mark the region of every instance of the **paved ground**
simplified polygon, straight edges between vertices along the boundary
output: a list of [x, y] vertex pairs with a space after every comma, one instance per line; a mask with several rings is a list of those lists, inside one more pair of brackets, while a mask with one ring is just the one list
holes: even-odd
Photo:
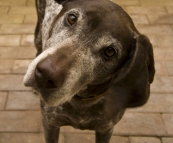
[[[24, 87], [22, 83], [23, 76], [29, 63], [34, 57], [36, 52], [33, 45], [33, 34], [36, 21], [36, 14], [34, 6], [34, 0], [0, 0], [0, 143], [42, 143], [44, 142], [41, 124], [41, 117], [39, 107], [39, 99], [32, 93], [30, 88]], [[131, 16], [140, 32], [148, 35], [154, 47], [154, 51], [156, 64], [156, 76], [151, 88], [152, 93], [149, 102], [141, 108], [133, 109], [128, 110], [122, 120], [117, 125], [115, 128], [111, 143], [173, 143], [173, 0], [112, 0], [123, 6], [123, 7]], [[94, 142], [94, 134], [90, 131], [80, 131], [67, 126], [61, 129], [60, 143], [89, 143]]]

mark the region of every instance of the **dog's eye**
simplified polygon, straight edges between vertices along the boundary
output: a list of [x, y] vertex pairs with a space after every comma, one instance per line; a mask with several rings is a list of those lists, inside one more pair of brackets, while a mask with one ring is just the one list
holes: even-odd
[[77, 16], [76, 16], [73, 14], [69, 14], [67, 19], [69, 24], [72, 25], [76, 23], [77, 21]]
[[107, 57], [111, 57], [115, 55], [116, 54], [116, 50], [112, 47], [109, 47], [105, 49], [104, 53]]

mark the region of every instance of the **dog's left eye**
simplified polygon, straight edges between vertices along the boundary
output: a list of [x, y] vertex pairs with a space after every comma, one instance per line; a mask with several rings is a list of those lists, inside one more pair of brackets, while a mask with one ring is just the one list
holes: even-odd
[[73, 14], [69, 14], [67, 19], [69, 24], [72, 25], [76, 23], [77, 21], [77, 16], [76, 16]]
[[112, 47], [109, 47], [105, 49], [104, 53], [107, 57], [111, 57], [115, 55], [116, 54], [116, 50]]

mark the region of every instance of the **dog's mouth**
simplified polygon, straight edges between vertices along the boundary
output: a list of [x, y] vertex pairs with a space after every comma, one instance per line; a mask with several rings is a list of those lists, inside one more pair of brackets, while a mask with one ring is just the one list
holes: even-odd
[[86, 86], [86, 87], [78, 92], [75, 96], [76, 96], [83, 101], [88, 101], [97, 99], [105, 95], [106, 95], [107, 91], [108, 93], [109, 85], [111, 84], [109, 84], [111, 80], [109, 80], [101, 84], [92, 85], [94, 84], [90, 85]]
[[[67, 93], [61, 89], [63, 87], [55, 86], [50, 88], [48, 87], [41, 87], [38, 85], [34, 87], [41, 95], [41, 97], [46, 104], [50, 106], [56, 106], [72, 99], [78, 100], [79, 101], [83, 101], [87, 102], [92, 101], [96, 101], [102, 97], [108, 92], [109, 86], [110, 81], [108, 81], [101, 84], [93, 85], [88, 85], [83, 88], [78, 91], [80, 92], [72, 93]], [[62, 91], [64, 92], [61, 92]]]
[[82, 101], [91, 101], [96, 100], [104, 96], [109, 92], [107, 91], [101, 94], [88, 96], [89, 97], [82, 97], [76, 94], [75, 96], [74, 94], [74, 98]]

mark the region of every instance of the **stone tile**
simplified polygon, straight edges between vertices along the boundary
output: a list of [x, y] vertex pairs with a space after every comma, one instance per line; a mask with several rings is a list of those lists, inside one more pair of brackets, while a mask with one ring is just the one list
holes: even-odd
[[167, 48], [158, 47], [160, 48], [157, 47], [155, 47], [153, 48], [154, 56], [155, 61], [161, 61], [165, 60], [165, 49]]
[[147, 14], [145, 15], [156, 14], [154, 13], [159, 14], [167, 14], [167, 12], [165, 8], [164, 7], [160, 7], [156, 6], [158, 7], [154, 6], [150, 7], [140, 6], [128, 6], [127, 5], [126, 10], [129, 14]]
[[84, 130], [76, 129], [70, 126], [65, 126], [61, 127], [60, 131], [61, 129], [61, 133], [86, 133], [90, 134], [94, 133], [94, 131], [88, 130]]
[[0, 32], [2, 34], [33, 34], [35, 29], [35, 25], [31, 24], [2, 24]]
[[166, 8], [169, 14], [173, 14], [173, 6], [166, 6]]
[[[39, 133], [40, 134], [34, 133], [0, 133], [0, 143], [8, 143], [6, 142], [13, 143], [45, 143], [44, 135]], [[57, 143], [64, 143], [63, 140], [64, 140], [62, 134], [60, 134], [59, 138], [59, 142]]]
[[24, 46], [34, 46], [34, 35], [23, 35], [21, 41], [21, 45]]
[[153, 46], [164, 47], [172, 47], [173, 45], [173, 40], [172, 36], [168, 35], [155, 35], [151, 34], [153, 35], [146, 35], [148, 36], [150, 40], [153, 45]]
[[28, 0], [27, 3], [28, 6], [35, 6], [35, 1], [33, 0]]
[[153, 15], [155, 14], [153, 14], [147, 15], [148, 18], [151, 24], [173, 24], [173, 18], [172, 20], [173, 15], [171, 14], [157, 14]]
[[112, 135], [110, 142], [111, 143], [129, 143], [129, 139], [127, 137], [113, 136]]
[[165, 61], [166, 68], [169, 76], [173, 76], [173, 61]]
[[172, 6], [173, 5], [172, 0], [140, 0], [141, 5], [148, 6], [170, 6], [171, 5]]
[[0, 12], [1, 16], [3, 14], [4, 15], [5, 13], [6, 15], [9, 9], [9, 7], [2, 7], [0, 4]]
[[173, 143], [173, 138], [162, 138], [162, 142], [165, 143]]
[[0, 46], [19, 46], [21, 37], [21, 35], [0, 35]]
[[0, 86], [0, 90], [6, 91], [11, 90], [9, 91], [14, 91], [23, 90], [21, 91], [25, 90], [30, 91], [31, 89], [32, 88], [25, 87], [23, 83], [23, 79], [24, 75], [0, 75], [0, 84], [1, 82]]
[[115, 3], [121, 5], [140, 5], [139, 1], [137, 0], [122, 0], [124, 1], [120, 0], [111, 0]]
[[10, 5], [8, 1], [0, 0], [0, 6], [9, 6]]
[[173, 60], [173, 48], [162, 47], [161, 49], [161, 47], [157, 48], [159, 47], [155, 48], [154, 46], [154, 57], [156, 62], [159, 60], [163, 61], [164, 60]]
[[24, 19], [24, 15], [6, 15], [2, 14], [0, 15], [1, 19], [0, 17], [0, 23], [3, 24], [16, 23], [22, 23]]
[[130, 143], [161, 143], [160, 139], [159, 138], [149, 137], [130, 137]]
[[173, 94], [153, 94], [153, 92], [150, 96], [149, 100], [148, 101], [144, 106], [136, 108], [128, 109], [129, 112], [149, 112], [153, 113], [151, 112], [156, 113], [156, 112], [159, 113], [173, 113]]
[[[94, 143], [95, 141], [95, 135], [93, 134], [65, 134], [64, 137], [64, 142], [67, 143], [72, 143], [70, 142], [75, 143], [77, 143], [82, 141], [84, 143], [89, 143], [93, 142]], [[128, 138], [124, 137], [116, 136], [112, 136], [110, 142], [111, 143], [129, 143], [129, 142]]]
[[170, 25], [137, 25], [137, 29], [142, 33], [148, 35], [153, 35], [151, 34], [156, 35], [173, 35], [173, 30]]
[[163, 114], [162, 116], [164, 120], [164, 122], [166, 126], [167, 131], [169, 135], [173, 135], [173, 114]]
[[3, 5], [6, 6], [17, 6], [15, 5], [19, 6], [24, 5], [26, 4], [26, 0], [0, 0], [0, 5], [3, 6]]
[[64, 135], [60, 134], [59, 133], [59, 138], [58, 143], [64, 143]]
[[15, 60], [13, 66], [12, 71], [10, 72], [15, 73], [25, 74], [29, 65], [31, 62], [31, 60]]
[[10, 8], [9, 14], [35, 14], [36, 16], [36, 8], [33, 6], [15, 6], [14, 8], [14, 6]]
[[0, 132], [38, 132], [40, 131], [41, 121], [41, 116], [40, 111], [24, 111], [26, 112], [20, 111], [0, 111], [0, 128]]
[[39, 96], [38, 96], [31, 92], [10, 92], [8, 98], [7, 104], [6, 106], [6, 110], [40, 110]]
[[36, 24], [37, 20], [37, 15], [26, 15], [24, 21], [24, 23], [35, 24]]
[[6, 142], [13, 143], [45, 143], [44, 139], [43, 134], [26, 133], [25, 133], [0, 133], [0, 143], [8, 143]]
[[166, 49], [165, 50], [165, 60], [173, 60], [173, 48], [168, 48]]
[[162, 118], [160, 114], [156, 114], [138, 113], [132, 113], [126, 112], [121, 121], [116, 125], [115, 126], [114, 130], [114, 134], [127, 135], [138, 135], [138, 136], [142, 135], [159, 136], [163, 136], [167, 134], [164, 124], [162, 120]]
[[34, 47], [0, 47], [0, 59], [31, 59], [35, 58], [36, 52], [36, 48]]
[[170, 78], [165, 76], [160, 76], [162, 77], [155, 77], [154, 81], [151, 85], [151, 92], [156, 93], [173, 93], [173, 89], [172, 86], [173, 88], [173, 83], [172, 83]]
[[10, 73], [13, 66], [13, 60], [0, 60], [0, 73]]
[[156, 76], [166, 76], [167, 74], [165, 67], [165, 66], [164, 62], [160, 61], [156, 61], [155, 64]]
[[130, 16], [135, 24], [149, 24], [149, 22], [146, 16], [144, 15], [133, 15], [135, 14], [131, 15]]
[[[160, 44], [163, 43], [158, 40], [162, 40], [162, 36], [151, 35], [147, 35], [150, 41], [154, 48], [155, 47], [159, 47], [164, 46]], [[163, 38], [164, 38], [164, 37], [163, 36]]]
[[78, 143], [82, 141], [82, 143], [90, 143], [95, 141], [95, 139], [94, 135], [86, 134], [88, 135], [84, 134], [65, 134], [64, 137], [64, 142], [67, 143]]
[[6, 102], [7, 96], [7, 92], [0, 92], [0, 110], [3, 110]]
[[173, 76], [169, 76], [170, 79], [173, 84]]

